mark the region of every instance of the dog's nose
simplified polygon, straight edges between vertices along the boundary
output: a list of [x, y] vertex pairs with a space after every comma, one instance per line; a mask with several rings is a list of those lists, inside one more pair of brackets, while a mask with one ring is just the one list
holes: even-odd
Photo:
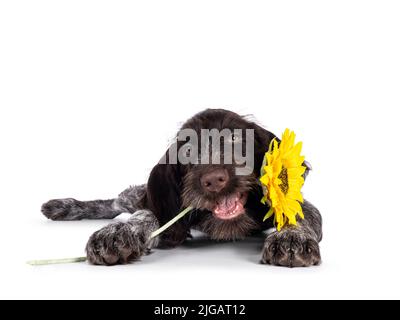
[[201, 184], [204, 189], [205, 190], [209, 192], [220, 192], [227, 184], [229, 180], [229, 175], [227, 170], [225, 169], [217, 169], [203, 175], [200, 179]]

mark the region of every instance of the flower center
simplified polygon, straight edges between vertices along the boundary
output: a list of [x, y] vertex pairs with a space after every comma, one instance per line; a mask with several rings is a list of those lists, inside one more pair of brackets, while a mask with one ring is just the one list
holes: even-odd
[[282, 170], [279, 175], [278, 178], [280, 179], [282, 183], [278, 185], [281, 190], [285, 195], [287, 194], [289, 190], [288, 177], [288, 172], [286, 168], [282, 168]]

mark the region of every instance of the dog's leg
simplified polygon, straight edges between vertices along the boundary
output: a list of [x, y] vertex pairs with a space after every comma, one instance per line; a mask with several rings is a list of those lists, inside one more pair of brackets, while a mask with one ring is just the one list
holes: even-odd
[[42, 213], [48, 218], [52, 220], [66, 220], [99, 219], [112, 219], [122, 213], [133, 213], [137, 210], [143, 208], [143, 204], [146, 191], [146, 185], [141, 185], [137, 186], [133, 186], [121, 193], [118, 198], [109, 200], [79, 201], [71, 198], [51, 200], [42, 205]]
[[290, 267], [305, 267], [313, 265], [318, 265], [321, 261], [319, 243], [322, 238], [322, 219], [318, 210], [310, 203], [306, 201], [303, 203], [304, 220], [298, 220], [298, 226], [286, 226], [279, 232], [275, 232], [267, 236], [265, 243], [261, 263]]
[[133, 214], [131, 218], [125, 223], [120, 222], [111, 224], [94, 233], [90, 238], [86, 247], [87, 256], [90, 263], [98, 265], [107, 265], [124, 264], [138, 259], [144, 254], [150, 251], [151, 248], [157, 245], [157, 238], [149, 240], [151, 233], [159, 228], [159, 222], [153, 213], [148, 210], [139, 210]]

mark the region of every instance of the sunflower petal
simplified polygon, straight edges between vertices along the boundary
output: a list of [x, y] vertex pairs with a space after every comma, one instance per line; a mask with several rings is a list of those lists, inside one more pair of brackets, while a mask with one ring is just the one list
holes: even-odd
[[274, 211], [272, 207], [271, 207], [267, 214], [265, 216], [263, 220], [264, 221], [265, 221], [269, 218], [274, 214]]

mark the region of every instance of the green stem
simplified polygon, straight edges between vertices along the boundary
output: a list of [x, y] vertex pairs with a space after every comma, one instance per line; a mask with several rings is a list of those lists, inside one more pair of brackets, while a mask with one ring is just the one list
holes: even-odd
[[190, 211], [194, 209], [192, 207], [188, 207], [168, 222], [163, 226], [158, 229], [151, 234], [150, 239], [154, 238], [156, 237], [167, 229], [172, 225], [179, 220], [184, 216]]
[[40, 260], [36, 260], [28, 261], [27, 264], [34, 266], [46, 265], [55, 264], [60, 264], [73, 263], [84, 262], [88, 259], [85, 257], [78, 257], [74, 258], [58, 259]]
[[[36, 260], [28, 261], [27, 264], [34, 266], [49, 265], [54, 264], [58, 264], [75, 263], [88, 261], [86, 257], [77, 257], [75, 258], [58, 259], [42, 260]], [[150, 235], [150, 239], [152, 239], [156, 237], [167, 229], [183, 217], [190, 211], [194, 209], [192, 207], [188, 207], [164, 225], [155, 231]]]

